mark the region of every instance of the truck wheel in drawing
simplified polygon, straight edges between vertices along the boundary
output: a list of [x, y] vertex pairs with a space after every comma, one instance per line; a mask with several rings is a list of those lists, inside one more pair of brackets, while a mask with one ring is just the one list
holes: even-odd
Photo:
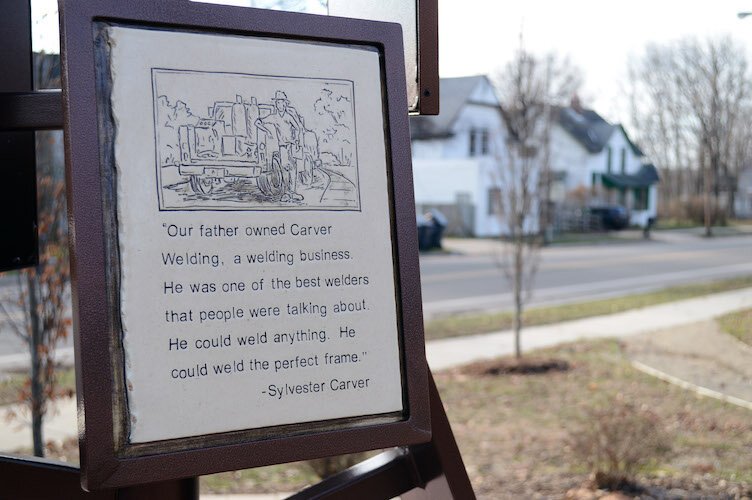
[[198, 175], [190, 175], [190, 186], [192, 190], [195, 194], [210, 194], [214, 189], [214, 183], [213, 179], [209, 177], [205, 177]]
[[276, 152], [272, 158], [268, 171], [258, 176], [257, 180], [257, 184], [260, 190], [264, 195], [273, 197], [282, 195], [284, 192], [284, 183], [281, 165], [279, 156]]

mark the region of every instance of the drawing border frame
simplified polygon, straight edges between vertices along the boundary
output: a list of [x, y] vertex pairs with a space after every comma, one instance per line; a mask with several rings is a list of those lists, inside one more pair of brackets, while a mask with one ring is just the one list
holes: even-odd
[[[330, 206], [315, 207], [285, 206], [272, 206], [263, 208], [221, 207], [203, 207], [197, 206], [175, 207], [168, 208], [164, 206], [164, 192], [165, 186], [163, 185], [161, 167], [157, 159], [157, 178], [158, 206], [160, 212], [203, 211], [237, 212], [256, 211], [282, 212], [291, 211], [313, 211], [322, 212], [326, 211], [347, 212], [351, 211], [362, 212], [362, 204], [360, 188], [360, 161], [358, 157], [358, 150], [356, 142], [355, 151], [356, 161], [355, 172], [357, 196], [357, 206], [338, 208]], [[285, 80], [302, 79], [309, 79], [308, 77], [292, 76], [264, 75], [259, 74], [237, 73], [222, 71], [212, 72], [204, 70], [192, 70], [172, 68], [151, 67], [152, 94], [156, 97], [156, 73], [190, 73], [194, 74], [203, 73], [218, 75], [232, 75], [238, 77], [253, 77]], [[310, 79], [349, 82], [353, 93], [353, 128], [355, 136], [357, 136], [357, 119], [355, 115], [354, 84], [353, 80], [346, 80], [339, 78], [326, 78], [315, 77]], [[154, 133], [155, 147], [155, 155], [159, 158], [159, 146], [156, 129]], [[155, 106], [154, 112], [156, 128], [156, 117], [157, 111]]]
[[[401, 27], [397, 24], [188, 2], [184, 0], [136, 1], [104, 0], [61, 0], [60, 7], [68, 209], [71, 238], [72, 295], [82, 486], [88, 490], [128, 486], [232, 470], [430, 441], [431, 434], [416, 229]], [[393, 256], [397, 313], [402, 369], [404, 411], [398, 421], [385, 421], [382, 415], [279, 427], [230, 432], [137, 445], [124, 442], [125, 409], [119, 293], [118, 229], [113, 168], [112, 128], [108, 123], [109, 104], [102, 60], [96, 26], [102, 23], [154, 29], [274, 38], [284, 40], [375, 48], [380, 53]]]

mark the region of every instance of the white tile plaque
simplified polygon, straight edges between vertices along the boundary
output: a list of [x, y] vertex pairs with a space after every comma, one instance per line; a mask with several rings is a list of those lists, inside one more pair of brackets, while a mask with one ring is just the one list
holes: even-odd
[[248, 429], [372, 415], [400, 415], [403, 399], [381, 73], [379, 54], [371, 49], [238, 36], [109, 27], [112, 114], [115, 126], [116, 206], [120, 264], [120, 298], [130, 443], [140, 443]]

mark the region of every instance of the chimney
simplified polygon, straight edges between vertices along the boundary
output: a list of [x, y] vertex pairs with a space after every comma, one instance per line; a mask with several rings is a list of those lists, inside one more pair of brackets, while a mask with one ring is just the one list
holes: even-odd
[[580, 114], [583, 112], [583, 109], [581, 101], [578, 95], [575, 93], [572, 97], [570, 103], [570, 107], [575, 111]]

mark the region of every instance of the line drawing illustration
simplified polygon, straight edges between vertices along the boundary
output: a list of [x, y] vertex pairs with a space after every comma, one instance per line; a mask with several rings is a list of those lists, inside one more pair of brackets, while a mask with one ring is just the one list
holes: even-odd
[[360, 210], [360, 193], [355, 126], [354, 87], [352, 81], [346, 80], [275, 76], [153, 68], [152, 77], [159, 208], [165, 210]]

